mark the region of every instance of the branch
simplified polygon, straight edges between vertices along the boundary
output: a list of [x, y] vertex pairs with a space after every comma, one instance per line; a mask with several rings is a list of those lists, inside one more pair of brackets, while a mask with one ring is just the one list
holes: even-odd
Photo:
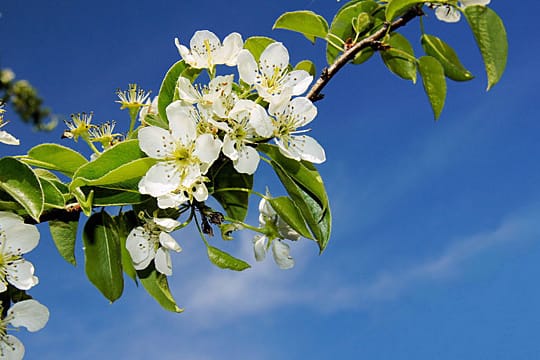
[[335, 74], [345, 65], [350, 61], [362, 50], [368, 47], [378, 48], [380, 45], [380, 41], [387, 33], [395, 30], [403, 26], [416, 17], [424, 14], [419, 6], [415, 6], [405, 13], [403, 16], [392, 23], [385, 22], [379, 30], [368, 37], [363, 39], [347, 50], [329, 67], [324, 69], [320, 77], [308, 92], [307, 97], [313, 102], [323, 99], [321, 92]]
[[32, 224], [42, 223], [55, 220], [67, 222], [72, 221], [77, 221], [82, 211], [81, 207], [77, 202], [72, 204], [66, 205], [64, 209], [51, 209], [42, 213], [40, 217], [38, 222], [34, 219], [27, 215], [23, 216], [25, 223]]

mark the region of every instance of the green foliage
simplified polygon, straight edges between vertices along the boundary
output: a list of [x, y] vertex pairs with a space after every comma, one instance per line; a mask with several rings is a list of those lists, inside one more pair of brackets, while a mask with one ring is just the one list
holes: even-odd
[[65, 219], [49, 221], [49, 227], [52, 238], [60, 255], [68, 262], [75, 266], [76, 265], [75, 248], [79, 218], [79, 213], [75, 212], [72, 217], [72, 219]]
[[178, 313], [185, 311], [177, 305], [170, 291], [167, 276], [156, 271], [152, 262], [149, 267], [141, 271], [137, 271], [137, 275], [146, 291], [166, 310]]
[[294, 68], [294, 70], [303, 70], [309, 73], [310, 75], [315, 76], [316, 76], [316, 69], [314, 63], [308, 60], [302, 60], [304, 61], [300, 61]]
[[389, 48], [381, 52], [381, 56], [385, 65], [386, 65], [391, 72], [406, 80], [410, 80], [414, 83], [416, 83], [417, 72], [416, 67], [416, 61], [413, 48], [405, 36], [398, 33], [392, 33], [387, 43]]
[[215, 192], [212, 195], [220, 204], [224, 209], [229, 217], [239, 221], [243, 221], [247, 214], [249, 196], [249, 192], [252, 188], [253, 184], [253, 175], [243, 174], [236, 172], [231, 161], [226, 160], [224, 164], [220, 168], [208, 175], [211, 178], [214, 190], [222, 189], [243, 189], [246, 191], [239, 191], [231, 190]]
[[507, 61], [508, 45], [506, 31], [503, 22], [493, 10], [487, 7], [481, 6], [470, 6], [465, 8], [464, 12], [468, 22], [473, 32], [477, 44], [481, 52], [484, 62], [488, 80], [487, 90], [491, 89], [491, 87], [498, 83], [505, 69]]
[[446, 82], [444, 74], [444, 69], [440, 62], [436, 58], [429, 56], [423, 56], [418, 59], [418, 68], [421, 75], [424, 88], [429, 100], [436, 120], [438, 119], [444, 106], [446, 95]]
[[123, 281], [121, 255], [120, 244], [118, 233], [118, 229], [115, 222], [106, 211], [102, 211], [92, 215], [88, 220], [85, 225], [83, 233], [83, 237], [85, 260], [85, 270], [88, 278], [100, 291], [107, 299], [113, 302], [121, 296], [123, 291]]
[[316, 37], [324, 39], [326, 38], [328, 31], [328, 24], [323, 17], [311, 11], [303, 10], [305, 11], [297, 11], [284, 13], [277, 19], [273, 26], [273, 29], [284, 29], [298, 32], [304, 35], [307, 39], [313, 43], [315, 42]]
[[270, 44], [275, 42], [275, 40], [271, 38], [267, 37], [258, 36], [254, 36], [247, 39], [244, 43], [244, 49], [249, 50], [254, 57], [256, 61], [258, 61], [262, 53], [266, 48]]
[[305, 221], [300, 212], [294, 203], [290, 198], [286, 197], [279, 197], [268, 199], [272, 207], [280, 217], [296, 231], [302, 236], [309, 239], [312, 239], [312, 236], [310, 232], [305, 223]]
[[[389, 0], [387, 6], [385, 13], [386, 19], [387, 21], [391, 21], [398, 16], [402, 15], [404, 13], [409, 9], [420, 4], [426, 3], [431, 1], [425, 0]], [[452, 3], [452, 0], [439, 0], [435, 2], [438, 4]]]
[[68, 176], [72, 176], [77, 169], [88, 162], [84, 156], [77, 152], [71, 149], [61, 145], [50, 143], [45, 143], [34, 147], [28, 153], [27, 157], [22, 159], [22, 160], [31, 165], [46, 169], [58, 171]]
[[453, 48], [441, 39], [432, 35], [423, 34], [421, 38], [421, 43], [423, 48], [427, 55], [431, 56], [438, 60], [444, 69], [444, 74], [449, 78], [456, 81], [466, 81], [471, 80], [475, 77], [463, 66]]
[[227, 269], [237, 271], [242, 271], [246, 269], [251, 267], [248, 263], [240, 259], [236, 258], [229, 254], [213, 246], [207, 245], [207, 251], [208, 257], [213, 264], [223, 269]]

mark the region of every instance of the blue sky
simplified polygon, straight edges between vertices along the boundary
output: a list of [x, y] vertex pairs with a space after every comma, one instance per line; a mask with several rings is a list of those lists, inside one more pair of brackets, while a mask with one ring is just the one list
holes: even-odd
[[[291, 246], [296, 268], [281, 272], [272, 261], [254, 263], [250, 233], [239, 234], [234, 244], [225, 244], [217, 238], [212, 242], [251, 262], [254, 268], [239, 274], [216, 269], [207, 261], [203, 245], [192, 230], [175, 235], [185, 251], [173, 257], [174, 274], [170, 279], [173, 294], [186, 311], [178, 315], [163, 311], [144, 291], [127, 282], [124, 296], [111, 306], [85, 278], [81, 245], [77, 245], [78, 268], [65, 263], [56, 253], [44, 225], [39, 247], [29, 255], [41, 282], [30, 293], [50, 308], [51, 318], [46, 328], [36, 334], [19, 333], [27, 349], [27, 359], [144, 359], [148, 358], [200, 360], [224, 358], [253, 359], [539, 359], [540, 293], [536, 279], [540, 276], [540, 171], [538, 166], [540, 125], [534, 107], [539, 77], [536, 71], [538, 51], [530, 31], [538, 9], [537, 1], [520, 1], [526, 12], [515, 11], [512, 2], [494, 0], [491, 5], [505, 21], [511, 46], [507, 70], [501, 82], [488, 93], [481, 60], [465, 21], [453, 25], [436, 22], [432, 14], [426, 21], [426, 30], [450, 42], [477, 79], [468, 83], [450, 83], [447, 103], [439, 122], [434, 122], [420, 84], [414, 86], [391, 75], [376, 57], [363, 66], [346, 68], [325, 88], [326, 98], [317, 103], [319, 112], [311, 133], [326, 149], [328, 161], [319, 167], [330, 196], [334, 219], [331, 243], [321, 257], [313, 243], [305, 240]], [[115, 102], [115, 91], [133, 81], [157, 93], [163, 74], [179, 57], [172, 39], [187, 43], [195, 30], [210, 29], [222, 37], [235, 30], [244, 36], [263, 35], [277, 38], [288, 46], [293, 62], [310, 57], [320, 70], [324, 63], [322, 42], [312, 46], [299, 35], [271, 29], [273, 22], [283, 11], [309, 9], [330, 17], [341, 4], [329, 0], [253, 2], [187, 1], [119, 2], [31, 1], [2, 3], [0, 65], [13, 68], [19, 78], [29, 78], [55, 112], [62, 114], [94, 110], [96, 120], [128, 121]], [[53, 133], [33, 133], [14, 119], [7, 128], [24, 141], [20, 148], [2, 146], [2, 155], [21, 153], [41, 141], [60, 141], [61, 126]], [[255, 185], [261, 190], [269, 183], [273, 192], [281, 192], [270, 172], [263, 170]], [[412, 40], [420, 37], [417, 22], [405, 30]]]

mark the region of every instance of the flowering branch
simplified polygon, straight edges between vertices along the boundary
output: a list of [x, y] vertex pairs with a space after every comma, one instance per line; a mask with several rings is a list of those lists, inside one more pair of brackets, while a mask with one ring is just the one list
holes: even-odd
[[350, 61], [362, 50], [368, 47], [376, 49], [380, 49], [380, 41], [386, 34], [403, 26], [416, 17], [424, 15], [424, 14], [420, 6], [416, 6], [407, 11], [402, 17], [391, 23], [385, 22], [379, 30], [370, 36], [358, 42], [344, 52], [333, 64], [323, 70], [321, 75], [314, 85], [312, 86], [307, 94], [307, 98], [314, 102], [322, 99], [324, 96], [321, 92], [334, 75], [344, 66]]

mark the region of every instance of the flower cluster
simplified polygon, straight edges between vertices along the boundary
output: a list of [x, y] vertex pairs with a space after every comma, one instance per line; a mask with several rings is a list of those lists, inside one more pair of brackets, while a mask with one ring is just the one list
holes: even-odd
[[[186, 64], [198, 69], [207, 69], [210, 79], [208, 85], [193, 85], [187, 77], [178, 78], [174, 101], [165, 108], [169, 127], [148, 126], [141, 128], [138, 133], [140, 147], [149, 157], [159, 160], [149, 170], [139, 183], [139, 192], [157, 198], [159, 208], [174, 208], [189, 202], [206, 200], [209, 194], [206, 184], [209, 180], [206, 175], [218, 158], [229, 159], [238, 173], [255, 174], [260, 159], [256, 144], [274, 140], [283, 155], [298, 161], [305, 160], [314, 163], [325, 162], [325, 152], [316, 140], [309, 136], [301, 134], [308, 130], [299, 129], [310, 123], [317, 114], [317, 109], [307, 97], [295, 97], [305, 92], [312, 81], [312, 76], [304, 70], [290, 70], [288, 50], [279, 42], [272, 43], [263, 51], [258, 62], [249, 50], [243, 48], [243, 40], [238, 33], [229, 34], [221, 43], [215, 34], [208, 31], [197, 31], [191, 40], [189, 49], [176, 39], [178, 50]], [[235, 84], [233, 74], [216, 76], [216, 65], [236, 66], [241, 80]]]
[[[26, 260], [22, 256], [35, 248], [39, 242], [40, 234], [34, 225], [25, 224], [22, 218], [10, 212], [0, 212], [0, 294], [8, 290], [8, 284], [19, 290], [27, 290], [38, 284], [38, 279], [34, 274], [34, 266]], [[15, 303], [0, 321], [0, 359], [22, 359], [24, 352], [24, 346], [16, 337], [7, 334], [7, 327], [9, 323], [15, 327], [24, 326], [30, 331], [36, 331], [44, 327], [49, 317], [49, 313], [47, 308], [35, 300], [24, 300]], [[0, 304], [0, 314], [3, 314], [2, 308], [6, 304]]]
[[489, 4], [491, 0], [460, 0], [459, 3], [460, 3], [459, 8], [451, 5], [441, 5], [426, 3], [435, 9], [435, 14], [438, 20], [450, 23], [458, 22], [461, 18], [461, 10], [469, 6], [473, 6], [478, 5], [485, 6]]

